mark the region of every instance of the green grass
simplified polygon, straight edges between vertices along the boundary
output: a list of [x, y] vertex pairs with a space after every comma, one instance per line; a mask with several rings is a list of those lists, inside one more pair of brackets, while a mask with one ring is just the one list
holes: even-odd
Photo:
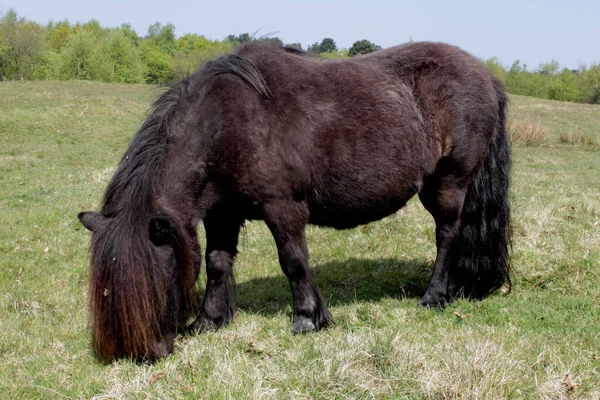
[[560, 136], [571, 128], [597, 140], [600, 135], [600, 106], [579, 105], [511, 96], [511, 117], [536, 118], [550, 134], [541, 147], [515, 148], [513, 173], [514, 287], [510, 294], [500, 292], [481, 302], [460, 301], [439, 313], [416, 307], [427, 284], [435, 254], [433, 221], [416, 200], [388, 219], [349, 231], [308, 228], [308, 237], [315, 276], [338, 324], [315, 334], [293, 336], [290, 331], [291, 294], [278, 265], [275, 246], [263, 223], [248, 223], [241, 239], [236, 268], [239, 313], [230, 326], [217, 332], [177, 339], [175, 354], [151, 366], [124, 361], [103, 366], [91, 355], [87, 308], [89, 234], [74, 217], [79, 211], [96, 208], [113, 169], [158, 90], [145, 85], [114, 85], [80, 82], [0, 82], [0, 348], [0, 398], [349, 398], [599, 398], [600, 386], [600, 153], [592, 146], [561, 142]]

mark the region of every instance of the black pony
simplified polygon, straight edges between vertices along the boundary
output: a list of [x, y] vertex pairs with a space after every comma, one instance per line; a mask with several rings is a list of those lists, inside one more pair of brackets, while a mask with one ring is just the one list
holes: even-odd
[[435, 220], [437, 252], [432, 278], [420, 304], [435, 308], [458, 297], [484, 298], [505, 283], [509, 283], [509, 184], [510, 150], [505, 129], [506, 96], [500, 84], [478, 60], [456, 47], [437, 43], [412, 43], [346, 60], [323, 60], [295, 50], [255, 42], [205, 65], [191, 77], [174, 85], [154, 103], [154, 108], [125, 153], [107, 189], [100, 213], [84, 212], [78, 218], [92, 233], [90, 302], [94, 349], [103, 361], [128, 356], [138, 359], [155, 359], [171, 352], [178, 328], [190, 315], [202, 258], [197, 238], [197, 224], [204, 223], [207, 241], [206, 258], [207, 286], [199, 314], [189, 329], [197, 331], [222, 327], [235, 315], [233, 270], [239, 231], [245, 220], [264, 219], [275, 239], [281, 265], [293, 292], [293, 333], [319, 330], [334, 320], [311, 276], [304, 226], [312, 224], [343, 229], [378, 220], [399, 210], [415, 193]]

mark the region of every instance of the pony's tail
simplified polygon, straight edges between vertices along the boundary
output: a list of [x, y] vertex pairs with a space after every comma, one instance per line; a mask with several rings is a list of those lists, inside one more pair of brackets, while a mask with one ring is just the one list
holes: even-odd
[[467, 297], [477, 299], [484, 298], [506, 283], [511, 288], [511, 270], [509, 256], [511, 240], [509, 192], [510, 176], [510, 145], [506, 130], [506, 110], [508, 99], [500, 82], [494, 79], [499, 105], [499, 114], [494, 136], [490, 144], [489, 151], [483, 166], [478, 175], [468, 188], [461, 216], [460, 245], [460, 253], [454, 265], [456, 269], [451, 275], [450, 292], [453, 297]]

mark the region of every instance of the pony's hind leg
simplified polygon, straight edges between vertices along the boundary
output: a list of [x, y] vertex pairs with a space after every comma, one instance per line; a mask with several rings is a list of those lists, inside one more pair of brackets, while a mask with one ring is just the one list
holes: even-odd
[[[433, 178], [427, 181], [419, 196], [423, 205], [432, 215], [436, 224], [436, 238], [437, 254], [431, 279], [427, 289], [420, 302], [423, 307], [440, 308], [450, 299], [448, 291], [452, 265], [460, 248], [460, 217], [467, 190], [466, 184], [452, 174], [442, 174], [438, 172]], [[450, 165], [445, 165], [441, 162], [439, 170], [447, 172], [452, 169]]]
[[279, 203], [265, 205], [264, 209], [266, 222], [274, 237], [277, 246], [280, 264], [283, 271], [289, 280], [293, 297], [293, 311], [292, 332], [296, 334], [320, 329], [334, 321], [317, 287], [312, 278], [308, 262], [308, 252], [305, 234], [305, 229], [308, 219], [308, 211], [305, 203], [287, 203], [281, 202]]
[[207, 281], [205, 294], [200, 313], [190, 327], [192, 331], [214, 330], [224, 326], [232, 319], [235, 313], [235, 285], [233, 273], [233, 264], [237, 249], [238, 238], [241, 225], [243, 220], [235, 218], [225, 212], [219, 212], [211, 211], [204, 220], [204, 224], [206, 235], [206, 265]]

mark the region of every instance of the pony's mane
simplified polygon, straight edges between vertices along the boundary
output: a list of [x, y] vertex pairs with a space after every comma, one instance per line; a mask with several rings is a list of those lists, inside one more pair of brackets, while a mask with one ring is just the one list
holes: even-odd
[[[102, 209], [102, 214], [108, 218], [120, 216], [122, 213], [133, 212], [146, 215], [150, 212], [157, 211], [152, 209], [155, 205], [155, 194], [157, 193], [160, 176], [159, 172], [163, 163], [166, 152], [168, 126], [173, 118], [173, 114], [182, 92], [182, 84], [175, 84], [153, 102], [152, 110], [133, 139], [121, 160], [115, 173], [105, 192]], [[137, 208], [131, 208], [134, 203]]]
[[[134, 138], [120, 162], [119, 166], [105, 193], [102, 212], [107, 217], [113, 217], [124, 211], [132, 210], [131, 205], [133, 201], [138, 208], [141, 204], [142, 209], [136, 208], [136, 212], [142, 214], [152, 211], [151, 207], [158, 191], [157, 186], [161, 177], [159, 173], [163, 164], [169, 139], [169, 130], [177, 105], [186, 98], [189, 91], [196, 90], [210, 78], [216, 76], [224, 74], [232, 74], [238, 77], [259, 94], [267, 98], [271, 96], [271, 92], [258, 68], [249, 60], [237, 54], [227, 54], [214, 61], [208, 61], [194, 74], [187, 79], [174, 84], [154, 102], [150, 113]], [[289, 48], [290, 51], [301, 51]]]
[[170, 138], [170, 127], [179, 104], [185, 100], [189, 92], [197, 90], [212, 77], [230, 73], [238, 77], [262, 96], [269, 97], [270, 92], [260, 72], [252, 62], [236, 54], [228, 54], [205, 65], [188, 79], [170, 86], [153, 104], [151, 111], [124, 154], [103, 198], [101, 213], [110, 220], [105, 229], [94, 234], [91, 259], [92, 273], [90, 288], [93, 341], [99, 357], [106, 360], [129, 354], [144, 354], [151, 350], [146, 346], [159, 336], [162, 329], [161, 323], [167, 315], [169, 302], [175, 301], [169, 292], [174, 279], [182, 291], [182, 312], [188, 311], [196, 296], [194, 290], [197, 273], [190, 249], [195, 245], [184, 232], [183, 221], [177, 220], [177, 216], [171, 215], [178, 236], [174, 250], [178, 265], [178, 271], [172, 271], [158, 259], [157, 250], [148, 238], [148, 224], [151, 217], [162, 212], [158, 200], [164, 178], [163, 174]]
[[[248, 59], [235, 53], [227, 54], [214, 61], [207, 61], [204, 65], [197, 73], [193, 75], [186, 81], [184, 81], [186, 85], [195, 88], [204, 83], [208, 78], [224, 74], [232, 74], [238, 77], [259, 94], [266, 98], [271, 97], [271, 93], [259, 69]], [[246, 45], [239, 48], [238, 52], [250, 46]]]

